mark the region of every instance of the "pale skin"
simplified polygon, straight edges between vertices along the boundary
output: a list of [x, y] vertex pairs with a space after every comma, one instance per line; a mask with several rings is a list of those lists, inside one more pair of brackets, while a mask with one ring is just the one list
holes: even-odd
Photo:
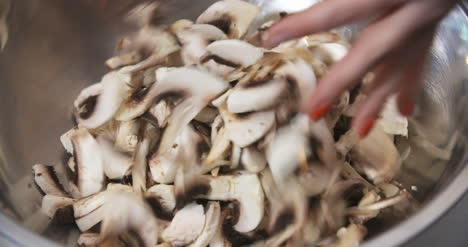
[[340, 96], [343, 92], [357, 85], [368, 71], [374, 71], [376, 75], [375, 79], [368, 92], [368, 96], [360, 106], [352, 124], [352, 129], [362, 137], [368, 134], [379, 114], [387, 98], [394, 93], [398, 94], [397, 99], [398, 108], [403, 115], [411, 116], [420, 87], [421, 75], [434, 34], [438, 24], [456, 3], [456, 0], [326, 0], [304, 11], [290, 15], [271, 27], [262, 37], [264, 46], [268, 48], [274, 47], [282, 42], [310, 34], [329, 30], [333, 28], [375, 16], [376, 13], [380, 13], [376, 19], [363, 30], [355, 41], [347, 56], [330, 68], [328, 72], [321, 80], [308, 105], [308, 110], [312, 119], [317, 120], [323, 117], [330, 107]]

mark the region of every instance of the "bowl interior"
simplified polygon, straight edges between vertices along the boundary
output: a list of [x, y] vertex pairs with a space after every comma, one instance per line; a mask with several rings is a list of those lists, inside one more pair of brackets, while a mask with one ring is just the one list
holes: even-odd
[[[106, 11], [98, 10], [78, 1], [40, 0], [13, 1], [9, 17], [10, 37], [6, 48], [0, 55], [0, 207], [5, 215], [32, 230], [40, 231], [41, 227], [35, 224], [36, 211], [40, 206], [40, 195], [32, 184], [31, 166], [38, 162], [59, 166], [62, 164], [62, 147], [58, 137], [71, 127], [71, 106], [74, 99], [82, 88], [98, 81], [106, 71], [103, 61], [113, 54], [115, 44], [128, 29], [117, 15], [125, 11], [124, 7]], [[445, 188], [466, 166], [466, 139], [468, 122], [466, 74], [467, 68], [466, 54], [468, 37], [466, 33], [468, 29], [466, 16], [461, 8], [456, 8], [442, 23], [432, 47], [431, 60], [427, 67], [424, 86], [417, 111], [412, 121], [424, 143], [409, 142], [412, 148], [411, 154], [405, 162], [399, 180], [410, 186], [416, 186], [415, 196], [424, 204], [437, 199], [438, 192]], [[280, 11], [294, 12], [311, 6], [317, 0], [251, 0], [263, 9], [255, 25], [274, 17]], [[178, 0], [168, 14], [167, 22], [183, 18], [194, 19], [214, 0]], [[362, 25], [358, 23], [336, 30], [351, 39]], [[62, 242], [67, 239], [55, 234], [54, 239]], [[20, 226], [17, 234], [25, 234]], [[117, 1], [116, 5], [128, 1]], [[466, 181], [462, 186], [467, 187]]]

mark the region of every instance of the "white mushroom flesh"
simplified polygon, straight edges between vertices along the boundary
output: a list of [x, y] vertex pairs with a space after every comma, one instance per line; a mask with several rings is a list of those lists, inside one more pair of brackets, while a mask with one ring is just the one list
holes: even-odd
[[[33, 167], [35, 184], [43, 194], [42, 209], [35, 215], [47, 224], [38, 228], [45, 229], [49, 223], [76, 223], [81, 233], [77, 243], [84, 246], [188, 246], [192, 247], [275, 246], [356, 246], [363, 241], [366, 232], [363, 224], [372, 219], [395, 212], [398, 217], [404, 209], [413, 207], [410, 195], [396, 180], [402, 161], [409, 153], [400, 154], [394, 141], [403, 136], [413, 142], [422, 135], [408, 135], [408, 125], [415, 126], [398, 112], [394, 97], [388, 101], [375, 128], [362, 140], [350, 129], [349, 118], [354, 116], [358, 106], [365, 98], [372, 73], [364, 78], [362, 86], [345, 92], [321, 121], [311, 121], [306, 113], [319, 79], [327, 73], [330, 67], [347, 55], [350, 45], [337, 33], [329, 32], [314, 34], [283, 43], [269, 51], [261, 47], [261, 36], [274, 22], [267, 22], [260, 28], [250, 26], [261, 9], [251, 3], [239, 0], [223, 0], [213, 4], [194, 21], [182, 19], [166, 26], [155, 24], [166, 3], [155, 2], [138, 5], [126, 18], [137, 30], [121, 40], [115, 55], [105, 62], [110, 70], [101, 81], [82, 90], [73, 104], [77, 125], [61, 136], [60, 140], [67, 154], [63, 166], [46, 166], [38, 164]], [[257, 32], [244, 39], [249, 29]]]

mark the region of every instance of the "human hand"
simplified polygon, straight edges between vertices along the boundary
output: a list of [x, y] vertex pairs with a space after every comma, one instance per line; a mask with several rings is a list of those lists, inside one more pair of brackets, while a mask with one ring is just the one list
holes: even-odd
[[309, 108], [311, 118], [317, 120], [323, 117], [342, 93], [356, 85], [368, 70], [375, 69], [376, 77], [368, 92], [368, 96], [359, 108], [353, 120], [352, 128], [362, 137], [366, 136], [372, 128], [386, 100], [391, 94], [398, 93], [397, 103], [399, 110], [403, 115], [408, 116], [412, 114], [417, 94], [420, 88], [420, 81], [425, 61], [438, 23], [451, 9], [456, 4], [455, 0], [328, 0], [317, 4], [306, 10], [289, 16], [274, 25], [266, 32], [262, 38], [264, 46], [271, 48], [282, 42], [310, 34], [327, 30], [366, 18], [374, 17], [376, 13], [380, 13], [376, 19], [362, 31], [347, 56], [330, 68], [328, 72], [321, 80], [310, 101]]

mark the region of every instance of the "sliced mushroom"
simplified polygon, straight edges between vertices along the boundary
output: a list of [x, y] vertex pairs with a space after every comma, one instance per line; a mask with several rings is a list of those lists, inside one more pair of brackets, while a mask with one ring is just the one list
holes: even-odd
[[132, 157], [130, 154], [118, 151], [114, 148], [114, 144], [108, 139], [99, 135], [96, 140], [99, 146], [99, 150], [95, 150], [95, 152], [100, 152], [102, 157], [104, 172], [107, 178], [112, 179], [110, 180], [120, 179], [129, 174], [132, 166], [133, 165], [132, 161]]
[[291, 124], [279, 129], [267, 149], [266, 156], [270, 169], [275, 180], [278, 184], [282, 183], [283, 179], [296, 170], [300, 164], [301, 153], [305, 153], [307, 157], [309, 150], [309, 144], [307, 136], [307, 130], [309, 122], [307, 116], [302, 116], [300, 115], [294, 119]]
[[364, 227], [365, 226], [352, 224], [345, 228], [344, 227], [339, 229], [337, 233], [337, 237], [338, 239], [334, 242], [326, 246], [331, 247], [356, 247], [360, 245], [364, 238], [367, 233], [367, 229]]
[[260, 10], [257, 6], [247, 2], [239, 0], [224, 0], [215, 3], [199, 16], [196, 22], [197, 23], [211, 24], [219, 28], [231, 38], [238, 39], [242, 38], [246, 34], [250, 27], [250, 25], [256, 17]]
[[272, 111], [258, 112], [250, 113], [242, 115], [235, 115], [222, 110], [221, 112], [225, 125], [226, 130], [227, 130], [230, 137], [231, 141], [240, 147], [243, 148], [252, 144], [260, 139], [271, 129], [275, 122], [275, 113]]
[[203, 123], [211, 124], [218, 115], [218, 113], [217, 109], [209, 106], [207, 106], [195, 117], [195, 121], [196, 120]]
[[130, 93], [130, 89], [127, 84], [127, 80], [119, 72], [113, 71], [105, 75], [102, 79], [99, 86], [94, 85], [82, 91], [75, 102], [76, 117], [79, 124], [87, 128], [93, 129], [101, 126], [111, 119], [118, 110], [123, 102], [125, 98], [127, 98]]
[[104, 185], [104, 162], [101, 153], [99, 144], [89, 132], [86, 128], [76, 128], [71, 138], [71, 142], [73, 146], [74, 156], [76, 164], [76, 174], [75, 183], [79, 192], [84, 197], [94, 194], [102, 190]]
[[203, 138], [196, 132], [192, 126], [186, 125], [182, 131], [180, 137], [179, 135], [166, 153], [155, 153], [149, 160], [149, 164], [152, 176], [154, 181], [165, 184], [173, 183], [176, 175], [177, 170], [181, 161], [192, 162], [186, 165], [191, 166], [191, 169], [199, 169], [199, 165], [201, 165], [201, 158], [204, 152], [203, 147], [205, 143]]
[[396, 101], [396, 96], [391, 96], [387, 101], [381, 113], [381, 117], [377, 124], [383, 128], [384, 132], [390, 135], [397, 135], [408, 136], [408, 122], [407, 118], [401, 115], [397, 108]]
[[299, 106], [299, 110], [305, 109], [307, 103], [316, 87], [317, 79], [313, 69], [307, 62], [300, 58], [295, 59], [290, 61], [286, 61], [275, 73], [282, 75], [286, 78], [289, 85], [293, 91], [293, 95], [297, 95], [298, 97], [297, 101]]
[[204, 162], [204, 168], [202, 168], [202, 173], [208, 172], [216, 166], [222, 164], [229, 154], [231, 143], [229, 136], [225, 128], [223, 126], [216, 135], [211, 148]]
[[179, 40], [183, 45], [181, 55], [185, 65], [190, 65], [199, 64], [202, 56], [206, 53], [206, 49], [210, 42], [226, 39], [227, 37], [220, 29], [212, 25], [204, 24], [193, 24], [180, 29], [176, 33]]
[[249, 232], [254, 230], [258, 226], [262, 219], [264, 214], [264, 208], [265, 206], [263, 190], [259, 178], [254, 174], [239, 174], [235, 175], [230, 175], [214, 177], [206, 177], [210, 185], [210, 189], [208, 193], [198, 197], [210, 200], [231, 201], [236, 201], [239, 205], [239, 217], [237, 222], [234, 226], [234, 230], [241, 232]]
[[341, 60], [348, 52], [348, 47], [342, 44], [338, 43], [324, 43], [322, 44], [321, 44], [311, 48], [312, 53], [327, 64], [333, 64]]
[[105, 64], [110, 70], [114, 70], [124, 66], [132, 65], [138, 63], [142, 59], [140, 54], [137, 52], [133, 51], [133, 52], [126, 53], [119, 55], [113, 57], [107, 60], [106, 60]]
[[104, 238], [110, 236], [115, 236], [130, 231], [136, 232], [143, 242], [144, 246], [154, 246], [157, 244], [158, 226], [156, 218], [153, 216], [151, 208], [145, 203], [141, 196], [134, 193], [119, 191], [105, 191], [100, 193], [76, 202], [73, 206], [76, 222], [81, 231], [85, 232], [95, 225], [101, 222], [100, 238]]
[[391, 180], [397, 173], [401, 165], [400, 156], [391, 138], [378, 126], [376, 126], [367, 137], [358, 142], [354, 148], [352, 149], [350, 154], [354, 165], [358, 171], [362, 171], [365, 175], [375, 183], [385, 182]]
[[34, 180], [36, 184], [42, 192], [46, 195], [50, 195], [62, 197], [68, 197], [68, 195], [65, 191], [63, 187], [60, 183], [55, 172], [53, 167], [40, 164], [33, 165]]
[[224, 76], [233, 71], [240, 68], [240, 69], [245, 68], [254, 64], [262, 58], [263, 54], [263, 50], [243, 41], [237, 40], [220, 40], [212, 43], [205, 48], [207, 52], [200, 60], [201, 64], [209, 70], [219, 75]]
[[262, 171], [266, 166], [267, 165], [267, 161], [265, 155], [256, 148], [254, 147], [248, 147], [243, 149], [242, 155], [241, 157], [241, 161], [243, 165], [246, 170], [252, 173], [258, 173]]
[[53, 195], [45, 195], [42, 200], [41, 211], [45, 214], [50, 218], [52, 223], [61, 224], [69, 224], [74, 223], [73, 205], [74, 201], [73, 199], [66, 197], [57, 196]]
[[151, 107], [148, 111], [148, 113], [152, 115], [157, 121], [160, 128], [164, 128], [168, 125], [167, 124], [169, 118], [172, 113], [174, 107], [169, 101], [165, 100], [161, 100], [160, 102]]
[[189, 122], [205, 107], [213, 99], [226, 90], [228, 84], [224, 81], [206, 72], [191, 68], [176, 68], [169, 70], [165, 70], [164, 73], [157, 76], [158, 81], [151, 87], [143, 98], [137, 101], [132, 100], [126, 104], [134, 106], [129, 107], [120, 115], [120, 119], [131, 119], [143, 113], [154, 103], [170, 95], [177, 95], [184, 99], [177, 105], [168, 121], [168, 126], [165, 131], [160, 146], [159, 153], [167, 152], [171, 147], [175, 139]]
[[280, 78], [274, 78], [268, 81], [264, 82], [256, 82], [245, 85], [242, 85], [233, 89], [227, 100], [227, 108], [229, 112], [234, 113], [241, 113], [264, 110], [279, 104], [279, 99], [282, 94], [284, 94], [287, 88], [287, 82], [284, 78], [278, 77]]
[[124, 67], [119, 71], [122, 73], [135, 73], [154, 66], [165, 62], [168, 55], [172, 53], [177, 52], [180, 48], [175, 37], [171, 34], [165, 30], [157, 27], [145, 26], [139, 30], [130, 46], [141, 53], [150, 55], [147, 58], [140, 62], [134, 65]]
[[174, 186], [170, 185], [159, 184], [150, 188], [145, 194], [145, 199], [152, 208], [154, 213], [159, 219], [168, 220], [170, 221], [173, 217], [173, 212], [176, 206], [176, 202]]
[[217, 230], [221, 220], [221, 211], [220, 206], [218, 202], [209, 202], [207, 206], [207, 208], [205, 216], [205, 224], [201, 233], [194, 243], [190, 244], [189, 247], [204, 247], [208, 246], [216, 233]]
[[136, 120], [129, 120], [131, 121], [126, 121], [120, 122], [117, 131], [116, 135], [115, 146], [118, 151], [132, 153], [134, 152], [136, 148], [139, 141], [138, 134], [140, 127], [140, 122]]
[[177, 247], [181, 246], [185, 246], [194, 242], [202, 232], [205, 224], [206, 219], [204, 210], [202, 205], [193, 203], [186, 206], [182, 209], [177, 212], [174, 217], [169, 226], [163, 233], [163, 238], [165, 242], [169, 242], [173, 246]]
[[160, 131], [154, 127], [148, 124], [145, 126], [141, 128], [143, 128], [139, 137], [143, 140], [139, 144], [133, 158], [132, 177], [132, 184], [135, 191], [146, 191], [147, 175], [147, 165], [148, 167], [147, 157], [150, 150], [160, 138]]

